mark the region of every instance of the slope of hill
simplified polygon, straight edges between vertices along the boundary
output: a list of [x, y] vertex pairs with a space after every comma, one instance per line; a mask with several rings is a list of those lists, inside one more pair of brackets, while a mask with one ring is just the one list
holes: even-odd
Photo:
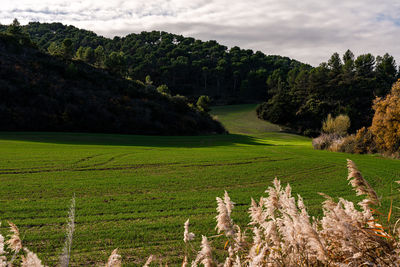
[[278, 132], [282, 130], [279, 126], [258, 118], [256, 112], [256, 104], [242, 104], [240, 105], [216, 106], [211, 109], [211, 114], [215, 116], [224, 126], [228, 131], [232, 133], [245, 134], [257, 135], [264, 134], [267, 132]]
[[183, 97], [175, 97], [157, 92], [154, 87], [109, 75], [106, 71], [100, 70], [81, 62], [60, 59], [41, 52], [32, 46], [21, 45], [21, 38], [8, 34], [0, 34], [0, 130], [59, 131], [104, 132], [139, 134], [172, 135], [188, 135], [204, 133], [221, 133], [225, 132], [222, 126], [207, 114], [189, 106]]

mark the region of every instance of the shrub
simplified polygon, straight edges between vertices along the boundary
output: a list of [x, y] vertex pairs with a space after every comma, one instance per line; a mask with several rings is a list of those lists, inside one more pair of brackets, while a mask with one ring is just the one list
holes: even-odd
[[337, 150], [333, 150], [331, 151], [337, 152], [354, 153], [354, 148], [356, 145], [356, 137], [354, 134], [345, 137], [341, 140], [340, 144], [339, 144], [334, 148]]
[[199, 97], [197, 102], [196, 105], [200, 111], [209, 112], [210, 110], [210, 106], [211, 100], [207, 95], [203, 95]]
[[375, 138], [376, 143], [378, 148], [386, 152], [393, 153], [397, 152], [400, 148], [400, 78], [393, 86], [390, 93], [384, 98], [377, 98], [374, 103], [373, 108], [375, 111], [371, 127], [371, 131]]
[[323, 150], [330, 148], [333, 143], [341, 138], [339, 135], [335, 134], [322, 134], [318, 137], [313, 139], [312, 142], [314, 149]]
[[157, 90], [158, 92], [164, 94], [170, 95], [171, 93], [171, 92], [168, 87], [168, 86], [164, 84], [159, 86], [158, 85]]
[[334, 118], [329, 114], [326, 119], [323, 123], [322, 130], [325, 133], [332, 134], [336, 134], [342, 136], [346, 135], [348, 130], [350, 126], [350, 118], [346, 115], [340, 115]]
[[338, 138], [333, 140], [329, 147], [327, 149], [330, 151], [335, 152], [339, 152], [341, 147], [343, 143], [345, 138], [340, 137]]

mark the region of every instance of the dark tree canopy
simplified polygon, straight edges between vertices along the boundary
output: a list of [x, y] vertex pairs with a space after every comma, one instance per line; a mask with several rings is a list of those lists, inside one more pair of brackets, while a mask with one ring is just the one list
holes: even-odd
[[[229, 49], [213, 40], [204, 42], [193, 38], [159, 31], [145, 32], [110, 39], [99, 36], [92, 32], [57, 23], [43, 23], [33, 22], [23, 27], [43, 51], [48, 51], [52, 54], [59, 54], [59, 49], [66, 38], [71, 39], [75, 57], [97, 67], [107, 68], [113, 73], [143, 81], [147, 75], [150, 75], [156, 84], [167, 84], [171, 94], [179, 94], [187, 96], [195, 101], [200, 95], [208, 95], [219, 103], [259, 102], [264, 100], [267, 96], [266, 80], [278, 68], [284, 76], [292, 69], [304, 65], [300, 62], [279, 56], [268, 56], [260, 52], [256, 52], [235, 47]], [[89, 48], [94, 49], [94, 57], [92, 54]], [[85, 52], [90, 54], [85, 58]]]

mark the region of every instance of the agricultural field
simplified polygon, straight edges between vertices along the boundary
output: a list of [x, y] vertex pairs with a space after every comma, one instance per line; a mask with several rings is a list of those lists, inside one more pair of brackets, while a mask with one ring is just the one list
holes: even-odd
[[[113, 249], [118, 248], [125, 266], [141, 265], [151, 253], [174, 265], [182, 262], [183, 242], [183, 223], [190, 217], [191, 229], [196, 235], [194, 246], [198, 245], [202, 235], [212, 236], [216, 234], [215, 227], [216, 206], [215, 197], [222, 196], [226, 189], [236, 204], [233, 214], [234, 221], [245, 229], [249, 220], [247, 212], [251, 197], [258, 199], [276, 176], [283, 184], [290, 183], [294, 193], [302, 195], [310, 213], [318, 218], [322, 213], [320, 206], [323, 199], [317, 192], [323, 192], [334, 197], [342, 197], [352, 200], [358, 199], [346, 180], [347, 175], [346, 162], [347, 157], [355, 162], [364, 176], [382, 198], [381, 213], [387, 214], [392, 199], [395, 207], [400, 205], [400, 199], [397, 184], [392, 182], [400, 179], [400, 161], [373, 155], [355, 155], [313, 150], [310, 139], [282, 132], [279, 127], [257, 119], [255, 113], [255, 105], [239, 105], [213, 108], [212, 112], [230, 131], [230, 135], [172, 137], [66, 133], [22, 133], [0, 132], [0, 218], [2, 222], [1, 232], [7, 234], [7, 221], [13, 221], [20, 229], [24, 244], [39, 255], [46, 265], [55, 265], [63, 246], [65, 225], [71, 197], [76, 196], [76, 228], [73, 241], [72, 266], [104, 263]], [[214, 244], [225, 244], [224, 238], [214, 238]], [[400, 215], [398, 209], [394, 209], [394, 219]]]

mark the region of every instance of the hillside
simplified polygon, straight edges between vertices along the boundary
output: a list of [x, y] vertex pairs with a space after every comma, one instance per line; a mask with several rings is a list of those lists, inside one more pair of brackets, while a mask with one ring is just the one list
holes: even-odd
[[212, 108], [210, 113], [218, 119], [224, 126], [228, 131], [232, 133], [252, 135], [260, 135], [264, 134], [268, 132], [280, 132], [281, 128], [277, 125], [268, 122], [264, 120], [259, 119], [256, 114], [256, 104], [243, 104], [239, 105], [216, 106]]
[[0, 131], [70, 131], [116, 133], [167, 135], [187, 135], [225, 132], [222, 126], [207, 114], [189, 106], [184, 97], [161, 94], [152, 85], [131, 81], [114, 76], [105, 71], [86, 64], [80, 61], [74, 61], [51, 56], [36, 49], [34, 44], [17, 35], [0, 34]]
[[[180, 94], [190, 97], [196, 98], [200, 95], [210, 95], [216, 102], [223, 103], [248, 102], [262, 102], [267, 96], [266, 81], [271, 74], [277, 70], [284, 76], [293, 68], [302, 66], [307, 68], [311, 67], [283, 56], [268, 56], [259, 51], [255, 52], [237, 47], [229, 49], [215, 41], [203, 41], [188, 37], [160, 31], [142, 32], [138, 34], [133, 33], [123, 37], [105, 38], [89, 31], [57, 23], [45, 23], [31, 22], [23, 28], [38, 45], [42, 50], [47, 51], [62, 43], [66, 38], [71, 39], [73, 46], [73, 51], [77, 53], [76, 57], [103, 67], [106, 59], [114, 52], [118, 53], [122, 52], [124, 64], [122, 74], [142, 80], [149, 74], [156, 84], [167, 84], [173, 94]], [[102, 58], [98, 61], [90, 56], [97, 47], [101, 47]]]

